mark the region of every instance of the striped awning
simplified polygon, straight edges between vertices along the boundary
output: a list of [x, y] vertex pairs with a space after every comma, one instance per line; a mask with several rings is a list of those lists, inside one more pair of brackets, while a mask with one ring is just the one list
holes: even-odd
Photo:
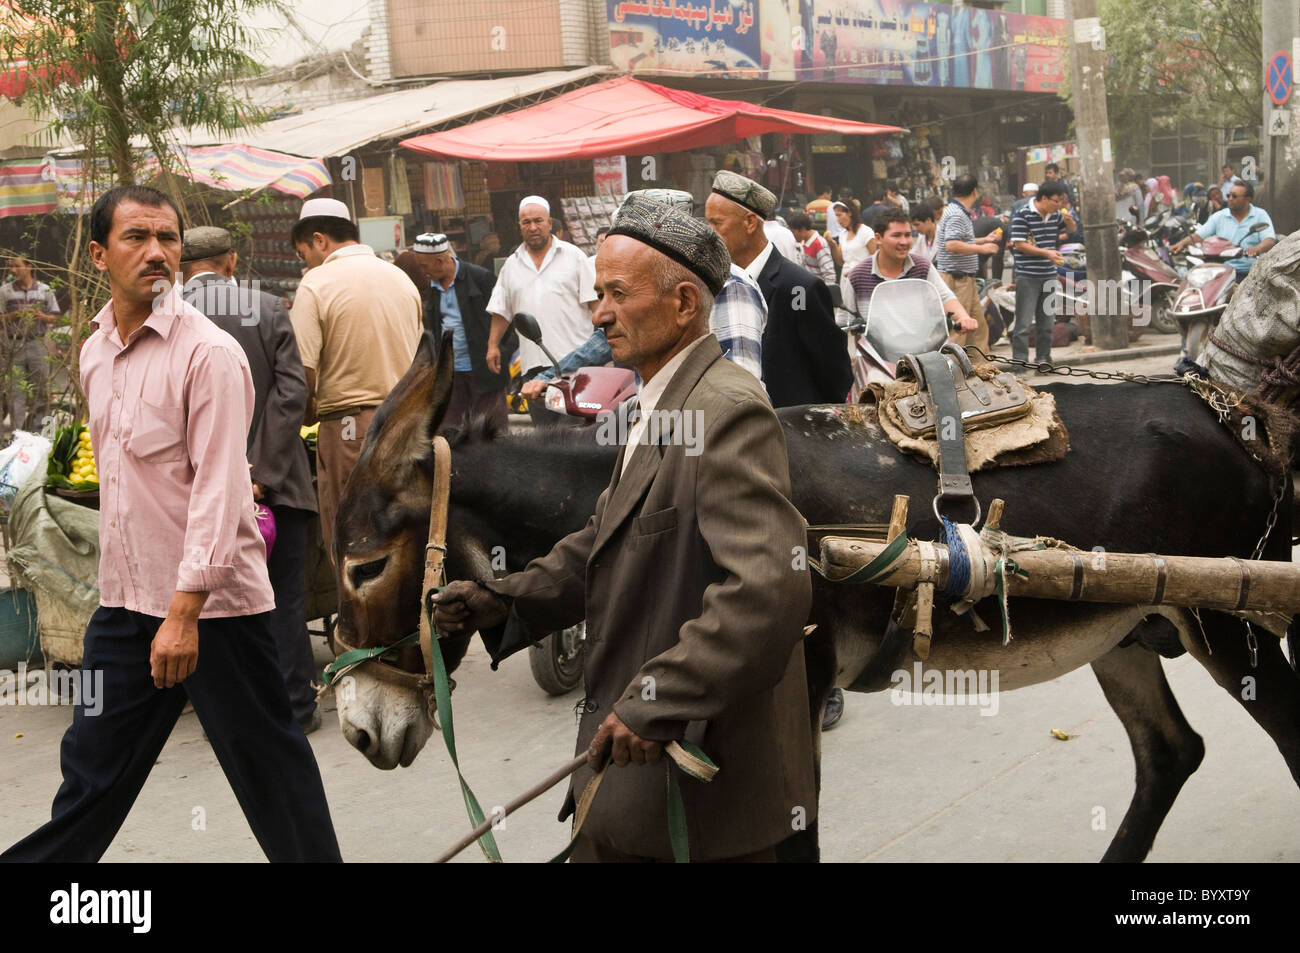
[[[203, 147], [175, 147], [182, 175], [197, 183], [221, 190], [236, 192], [269, 189], [303, 199], [332, 182], [323, 160], [293, 156], [243, 145]], [[88, 183], [85, 179], [82, 160], [76, 156], [48, 156], [41, 160], [28, 160], [37, 180], [45, 179], [47, 200], [44, 207], [31, 208], [15, 206], [16, 210], [5, 212], [4, 177], [0, 172], [0, 214], [37, 214], [57, 207], [70, 213], [87, 213], [100, 194], [112, 186], [112, 175], [107, 163], [102, 163], [98, 177]], [[146, 177], [158, 167], [155, 159], [145, 163], [142, 173]], [[42, 166], [48, 166], [48, 172], [42, 173]]]
[[56, 186], [45, 158], [37, 159], [25, 159], [0, 162], [0, 218], [18, 215], [42, 214], [52, 211], [57, 205]]
[[330, 184], [332, 180], [322, 159], [308, 159], [239, 144], [228, 146], [180, 147], [189, 170], [187, 177], [196, 182], [227, 191], [259, 190], [267, 188], [303, 199]]

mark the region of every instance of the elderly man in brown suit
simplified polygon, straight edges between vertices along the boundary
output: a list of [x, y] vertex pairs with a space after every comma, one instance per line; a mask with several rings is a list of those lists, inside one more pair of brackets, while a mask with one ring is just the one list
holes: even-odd
[[[607, 755], [613, 760], [577, 838], [574, 861], [660, 861], [672, 859], [667, 814], [666, 771], [677, 773], [685, 809], [691, 860], [774, 860], [776, 847], [816, 818], [813, 744], [801, 640], [811, 601], [811, 580], [798, 555], [806, 544], [805, 523], [792, 503], [785, 442], [779, 421], [754, 375], [725, 360], [708, 324], [712, 301], [730, 272], [726, 247], [708, 226], [668, 206], [634, 196], [625, 203], [596, 261], [598, 304], [592, 321], [604, 329], [615, 360], [635, 366], [643, 381], [636, 409], [619, 420], [623, 444], [610, 481], [587, 525], [519, 572], [496, 581], [453, 583], [441, 592], [435, 622], [443, 631], [479, 630], [494, 661], [583, 618], [587, 619], [586, 693], [576, 749], [589, 751], [590, 765], [576, 773], [561, 819]], [[697, 743], [720, 768], [712, 783], [698, 782], [661, 756], [667, 743], [683, 739]]]

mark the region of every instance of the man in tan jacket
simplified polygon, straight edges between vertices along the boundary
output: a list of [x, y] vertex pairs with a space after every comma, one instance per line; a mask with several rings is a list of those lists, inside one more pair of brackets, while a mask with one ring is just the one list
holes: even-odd
[[[548, 634], [586, 618], [585, 698], [577, 748], [589, 752], [590, 766], [576, 773], [562, 819], [606, 755], [614, 762], [591, 806], [572, 858], [576, 861], [651, 861], [672, 859], [667, 819], [666, 772], [678, 774], [693, 860], [774, 860], [776, 847], [816, 819], [813, 747], [801, 637], [811, 601], [811, 582], [801, 554], [806, 543], [805, 522], [792, 504], [785, 442], [779, 421], [755, 377], [725, 360], [708, 326], [712, 300], [730, 271], [726, 247], [707, 225], [660, 203], [634, 197], [626, 202], [597, 257], [597, 326], [604, 328], [615, 360], [635, 366], [643, 381], [637, 408], [608, 427], [623, 445], [611, 479], [586, 527], [560, 541], [550, 553], [500, 581], [454, 582], [439, 595], [436, 623], [443, 632], [478, 630], [495, 661]], [[697, 782], [661, 755], [669, 742], [684, 739], [698, 744], [720, 768], [712, 783]]]

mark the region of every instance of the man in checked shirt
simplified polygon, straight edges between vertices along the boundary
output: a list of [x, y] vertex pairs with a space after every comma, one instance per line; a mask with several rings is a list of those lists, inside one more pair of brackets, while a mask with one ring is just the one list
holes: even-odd
[[266, 549], [255, 523], [250, 475], [244, 450], [255, 397], [249, 367], [239, 344], [181, 299], [176, 277], [183, 240], [179, 212], [169, 198], [153, 189], [131, 186], [107, 191], [92, 208], [90, 251], [94, 266], [108, 275], [112, 298], [94, 320], [95, 331], [82, 347], [80, 367], [100, 476], [100, 604], [85, 633], [83, 672], [102, 674], [102, 708], [97, 712], [78, 702], [61, 748], [62, 784], [55, 797], [50, 821], [0, 856], [0, 861], [97, 861], [124, 821], [188, 698], [193, 706], [260, 846], [271, 861], [338, 861], [340, 856], [316, 761], [302, 730], [293, 718], [267, 619], [274, 603], [266, 565]]

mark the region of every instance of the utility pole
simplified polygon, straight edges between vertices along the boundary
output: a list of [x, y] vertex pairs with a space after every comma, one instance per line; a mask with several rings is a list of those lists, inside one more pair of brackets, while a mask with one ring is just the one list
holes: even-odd
[[[1259, 68], [1264, 72], [1262, 163], [1266, 178], [1264, 188], [1257, 190], [1255, 203], [1269, 202], [1265, 209], [1269, 214], [1280, 237], [1300, 228], [1300, 95], [1293, 93], [1282, 107], [1275, 105], [1268, 93], [1268, 65], [1276, 53], [1281, 52], [1291, 57], [1293, 86], [1297, 71], [1296, 59], [1300, 56], [1300, 6], [1293, 0], [1262, 0], [1262, 62]], [[1273, 122], [1280, 114], [1289, 126], [1289, 135], [1272, 135]]]
[[1109, 313], [1112, 308], [1123, 311], [1118, 293], [1101, 293], [1101, 289], [1120, 288], [1121, 262], [1115, 225], [1113, 158], [1111, 149], [1104, 77], [1105, 54], [1105, 36], [1100, 23], [1097, 0], [1067, 0], [1067, 12], [1075, 106], [1076, 136], [1082, 174], [1080, 201], [1087, 258], [1088, 277], [1092, 290], [1089, 312], [1094, 345], [1106, 351], [1128, 346], [1129, 315]]

